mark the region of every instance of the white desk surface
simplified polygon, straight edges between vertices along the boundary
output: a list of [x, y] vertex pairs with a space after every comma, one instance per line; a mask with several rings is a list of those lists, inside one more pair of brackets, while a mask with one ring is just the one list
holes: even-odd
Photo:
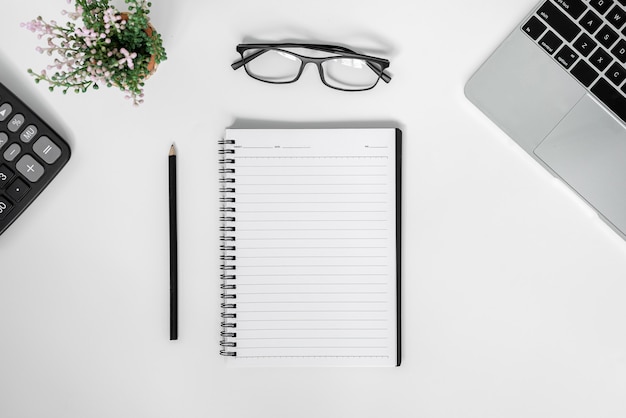
[[[626, 415], [626, 244], [569, 190], [536, 163], [465, 99], [462, 88], [471, 74], [532, 7], [535, 0], [406, 1], [334, 0], [153, 1], [152, 23], [162, 32], [169, 56], [146, 86], [146, 104], [135, 109], [114, 89], [79, 95], [53, 94], [31, 80], [25, 69], [40, 68], [45, 59], [35, 52], [36, 37], [18, 24], [40, 15], [60, 20], [65, 0], [32, 0], [12, 3], [0, 13], [0, 79], [18, 93], [68, 139], [74, 151], [70, 163], [25, 214], [0, 237], [0, 416], [9, 418], [270, 417], [622, 417]], [[369, 369], [329, 368], [228, 369], [219, 355], [219, 314], [217, 141], [227, 126], [246, 127], [325, 126], [398, 126], [404, 130], [402, 324], [403, 364], [398, 368]], [[269, 86], [229, 67], [237, 59], [236, 44], [250, 40], [336, 42], [391, 59], [392, 82], [360, 95], [326, 89], [311, 68], [296, 85]], [[180, 340], [168, 341], [168, 261], [167, 152], [174, 140], [179, 154]]]

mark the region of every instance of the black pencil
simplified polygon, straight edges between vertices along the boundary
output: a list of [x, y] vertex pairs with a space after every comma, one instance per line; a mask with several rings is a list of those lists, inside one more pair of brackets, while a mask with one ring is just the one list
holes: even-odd
[[170, 249], [170, 340], [177, 340], [178, 336], [178, 299], [177, 254], [177, 216], [176, 169], [176, 151], [173, 143], [169, 152], [169, 227]]

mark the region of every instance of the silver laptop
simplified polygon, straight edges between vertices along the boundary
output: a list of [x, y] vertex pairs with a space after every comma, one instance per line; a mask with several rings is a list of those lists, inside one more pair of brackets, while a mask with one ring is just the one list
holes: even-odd
[[529, 154], [568, 185], [595, 209], [602, 218], [626, 240], [626, 0], [542, 0], [513, 31], [469, 80], [465, 89], [466, 96]]

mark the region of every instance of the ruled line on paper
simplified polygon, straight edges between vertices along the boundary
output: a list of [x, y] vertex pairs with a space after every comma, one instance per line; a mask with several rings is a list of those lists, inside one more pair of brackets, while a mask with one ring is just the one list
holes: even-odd
[[365, 246], [361, 247], [345, 246], [326, 247], [314, 246], [301, 246], [279, 247], [269, 247], [265, 246], [261, 247], [244, 247], [238, 246], [237, 248], [240, 250], [273, 250], [296, 249], [383, 249], [387, 247], [373, 246]]
[[[290, 177], [352, 177], [386, 177], [386, 174], [324, 174], [314, 173], [312, 174], [289, 174]], [[232, 177], [285, 177], [285, 173], [281, 174], [280, 173], [274, 174], [239, 174], [235, 173], [230, 175]]]
[[330, 295], [347, 295], [345, 294], [354, 295], [369, 295], [378, 294], [383, 295], [388, 293], [386, 292], [357, 292], [349, 291], [347, 292], [237, 292], [238, 295]]
[[244, 204], [253, 204], [272, 205], [276, 204], [280, 205], [289, 204], [346, 204], [350, 203], [369, 204], [385, 204], [385, 201], [360, 201], [356, 202], [346, 201], [246, 201], [244, 202], [240, 201], [234, 202], [239, 205]]
[[283, 169], [288, 168], [385, 168], [387, 165], [303, 165], [249, 165], [239, 164], [238, 167], [241, 168], [279, 168]]
[[387, 186], [387, 183], [268, 183], [238, 183], [237, 186], [299, 186], [338, 186], [336, 187], [345, 186], [369, 186], [367, 187], [376, 186]]
[[[317, 255], [276, 255], [276, 252], [266, 248], [262, 249], [268, 253], [264, 255], [245, 256], [241, 255], [236, 258], [239, 260], [257, 260], [280, 259], [327, 259], [331, 260], [336, 259], [354, 258], [358, 259], [369, 258], [388, 258], [383, 255], [369, 254], [366, 252], [355, 252], [343, 255], [329, 255], [325, 254]], [[244, 253], [249, 253], [246, 251], [240, 250]]]
[[381, 319], [367, 318], [365, 319], [311, 319], [237, 319], [237, 322], [387, 322], [387, 319]]
[[298, 222], [361, 222], [387, 222], [387, 219], [369, 219], [365, 220], [355, 219], [296, 219], [265, 219], [261, 220], [243, 219], [244, 220], [238, 219], [236, 223], [264, 223], [275, 222], [279, 223]]
[[[323, 302], [331, 304], [333, 303], [342, 304], [348, 304], [357, 303], [355, 304], [364, 303], [386, 303], [386, 301], [373, 301], [369, 300], [363, 301], [348, 301], [342, 300], [340, 301], [327, 301]], [[295, 303], [299, 304], [316, 303], [321, 303], [314, 301], [273, 301], [270, 303]], [[238, 302], [238, 304], [263, 304], [269, 302], [261, 301], [246, 301], [242, 302]]]
[[387, 195], [387, 192], [258, 192], [254, 193], [250, 192], [238, 192], [237, 195], [262, 195], [266, 196], [273, 195], [286, 195], [290, 196], [295, 195]]
[[239, 327], [237, 331], [386, 331], [388, 328], [309, 328], [248, 328], [243, 328]]
[[237, 358], [244, 359], [388, 359], [391, 357], [384, 355], [341, 355], [337, 354], [337, 355], [273, 355], [264, 355], [266, 356], [258, 355], [238, 355]]
[[[314, 237], [306, 238], [296, 237], [274, 238], [243, 238], [237, 237], [237, 241], [290, 241], [294, 240], [299, 241], [307, 241], [322, 240], [326, 241], [331, 240], [362, 240], [366, 238], [361, 237]], [[367, 240], [386, 240], [389, 239], [384, 237], [378, 238], [369, 238], [368, 236]]]
[[238, 340], [332, 340], [367, 340], [385, 340], [385, 337], [368, 337], [362, 336], [364, 337], [285, 337], [238, 337]]
[[236, 350], [255, 349], [384, 349], [389, 347], [387, 346], [365, 346], [360, 345], [356, 346], [254, 346], [246, 347], [238, 346]]
[[235, 212], [242, 213], [253, 213], [251, 214], [260, 213], [384, 213], [387, 211], [381, 210], [358, 210], [350, 211], [324, 210], [326, 211], [320, 210], [277, 210], [263, 211], [257, 210], [253, 211], [247, 210], [238, 210]]
[[377, 274], [373, 273], [363, 274], [336, 274], [338, 273], [330, 274], [322, 274], [318, 273], [312, 274], [304, 274], [300, 273], [296, 274], [290, 274], [237, 274], [238, 277], [269, 277], [292, 276], [300, 276], [304, 277], [309, 276], [330, 277], [351, 276], [359, 276], [363, 277], [368, 276], [387, 276], [387, 274]]
[[312, 155], [304, 156], [306, 155], [294, 156], [249, 156], [237, 155], [236, 158], [241, 159], [388, 159], [388, 156], [381, 156], [359, 155]]
[[365, 312], [372, 313], [385, 313], [389, 310], [246, 310], [238, 310], [238, 313], [361, 313]]

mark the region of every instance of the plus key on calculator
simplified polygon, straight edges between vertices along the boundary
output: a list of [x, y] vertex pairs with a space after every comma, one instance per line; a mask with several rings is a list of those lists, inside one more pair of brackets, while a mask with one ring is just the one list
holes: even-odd
[[70, 157], [70, 149], [67, 143], [24, 103], [19, 98], [0, 83], [0, 235], [4, 232], [24, 211], [46, 187], [65, 165]]

